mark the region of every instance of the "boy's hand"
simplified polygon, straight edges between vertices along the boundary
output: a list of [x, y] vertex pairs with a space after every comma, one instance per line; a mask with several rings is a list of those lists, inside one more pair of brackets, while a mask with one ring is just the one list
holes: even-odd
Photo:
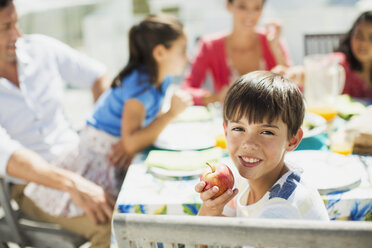
[[215, 186], [206, 191], [203, 191], [204, 187], [205, 189], [206, 183], [202, 181], [195, 186], [195, 191], [199, 193], [200, 193], [200, 197], [203, 202], [203, 203], [198, 213], [199, 216], [221, 216], [225, 205], [237, 195], [238, 191], [238, 189], [234, 189], [234, 190], [229, 189], [224, 193], [220, 196], [214, 199], [214, 195], [220, 190], [217, 186]]

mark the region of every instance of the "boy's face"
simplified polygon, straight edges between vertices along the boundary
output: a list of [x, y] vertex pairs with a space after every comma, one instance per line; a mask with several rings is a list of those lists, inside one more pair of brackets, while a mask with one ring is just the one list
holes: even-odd
[[240, 120], [236, 121], [228, 121], [224, 126], [228, 150], [231, 157], [241, 176], [250, 180], [273, 180], [277, 176], [277, 172], [283, 168], [284, 164], [283, 160], [285, 152], [293, 150], [296, 148], [302, 137], [302, 130], [300, 129], [294, 137], [289, 140], [287, 135], [288, 129], [286, 124], [280, 120], [276, 120], [271, 123], [265, 121], [262, 123], [249, 123], [246, 117], [244, 117]]

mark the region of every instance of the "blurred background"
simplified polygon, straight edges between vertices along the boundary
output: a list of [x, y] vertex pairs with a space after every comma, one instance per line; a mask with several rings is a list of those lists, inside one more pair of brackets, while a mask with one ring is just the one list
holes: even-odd
[[[114, 77], [127, 60], [128, 53], [127, 48], [127, 34], [130, 27], [150, 13], [165, 12], [176, 15], [184, 24], [188, 35], [188, 55], [193, 57], [197, 38], [204, 34], [229, 29], [231, 22], [231, 18], [225, 7], [226, 0], [31, 0], [15, 0], [20, 18], [20, 25], [24, 34], [37, 33], [45, 34], [56, 38], [102, 62], [107, 66], [110, 77]], [[314, 0], [310, 1], [288, 0], [267, 0], [261, 21], [261, 25], [271, 20], [280, 20], [283, 27], [283, 35], [285, 39], [294, 64], [302, 64], [304, 53], [304, 35], [315, 33], [342, 33], [348, 30], [360, 12], [372, 9], [372, 0]], [[91, 105], [82, 105], [90, 101], [82, 101], [82, 97], [91, 97], [88, 93], [70, 89], [66, 98], [67, 110], [79, 103], [80, 109], [89, 109]], [[69, 114], [78, 127], [85, 116], [72, 111]]]

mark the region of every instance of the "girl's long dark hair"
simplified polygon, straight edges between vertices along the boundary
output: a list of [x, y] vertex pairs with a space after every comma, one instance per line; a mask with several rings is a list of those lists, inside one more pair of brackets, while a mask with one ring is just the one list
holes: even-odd
[[[372, 11], [367, 11], [365, 12], [364, 12], [358, 17], [354, 23], [351, 28], [340, 41], [340, 45], [335, 51], [344, 53], [348, 62], [349, 62], [351, 69], [355, 71], [362, 71], [363, 67], [363, 66], [354, 55], [351, 48], [351, 40], [356, 27], [360, 24], [360, 23], [365, 22], [372, 24]], [[370, 79], [372, 82], [372, 68], [370, 68]]]
[[113, 80], [111, 87], [114, 88], [121, 85], [122, 80], [135, 69], [140, 68], [144, 68], [149, 76], [152, 84], [156, 83], [158, 75], [158, 67], [153, 55], [153, 49], [160, 44], [167, 48], [170, 48], [173, 42], [183, 35], [183, 25], [178, 19], [170, 15], [162, 14], [157, 15], [151, 15], [149, 16], [138, 24], [132, 27], [129, 32], [129, 59], [126, 65]]

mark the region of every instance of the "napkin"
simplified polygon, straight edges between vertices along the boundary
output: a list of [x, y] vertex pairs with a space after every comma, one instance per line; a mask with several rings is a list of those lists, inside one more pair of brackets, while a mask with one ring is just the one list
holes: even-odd
[[150, 167], [157, 167], [170, 170], [189, 171], [202, 169], [206, 167], [206, 162], [217, 162], [222, 156], [222, 150], [216, 147], [214, 148], [198, 151], [174, 151], [154, 150], [150, 151], [145, 162], [146, 165]]

